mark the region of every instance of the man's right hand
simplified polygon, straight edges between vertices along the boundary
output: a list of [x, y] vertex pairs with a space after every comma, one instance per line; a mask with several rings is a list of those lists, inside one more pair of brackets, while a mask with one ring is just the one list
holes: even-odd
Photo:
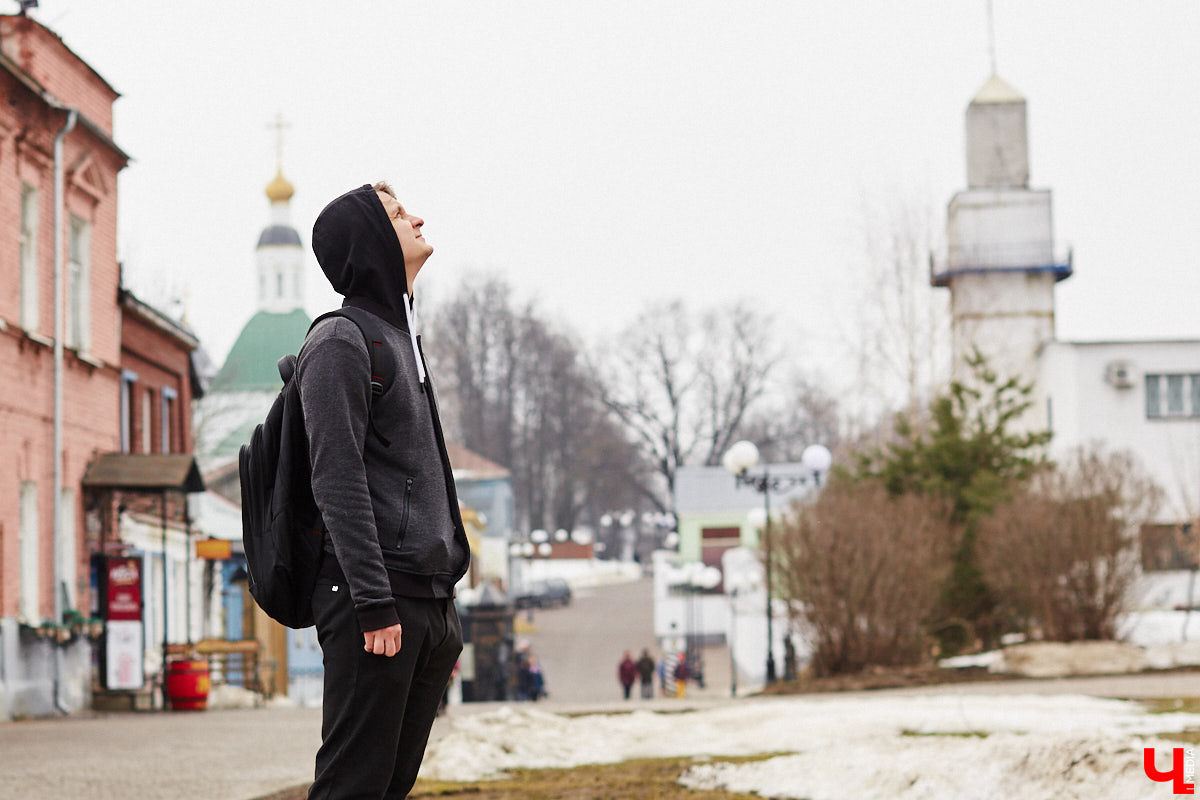
[[364, 649], [369, 653], [391, 657], [397, 654], [400, 650], [402, 629], [401, 625], [397, 623], [387, 627], [370, 631], [364, 632]]

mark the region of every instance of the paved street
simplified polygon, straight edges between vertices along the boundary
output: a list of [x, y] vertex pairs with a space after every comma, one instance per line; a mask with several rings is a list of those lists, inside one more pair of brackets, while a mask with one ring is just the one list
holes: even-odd
[[[653, 628], [652, 581], [646, 578], [638, 582], [578, 590], [570, 607], [533, 611], [534, 632], [518, 635], [530, 642], [543, 667], [550, 700], [557, 704], [587, 704], [620, 700], [622, 695], [617, 676], [617, 666], [623, 652], [628, 649], [636, 660], [644, 647], [657, 659], [660, 654], [655, 644]], [[689, 694], [703, 696], [729, 696], [729, 650], [724, 647], [705, 648], [706, 689], [701, 690], [689, 685]], [[635, 685], [635, 703], [638, 689]]]
[[[319, 737], [320, 711], [312, 709], [267, 708], [189, 713], [144, 713], [0, 723], [0, 797], [24, 800], [202, 798], [209, 800], [248, 800], [308, 781]], [[535, 632], [526, 635], [545, 662], [551, 696], [544, 709], [613, 711], [637, 707], [674, 710], [736, 702], [728, 698], [727, 652], [713, 648], [707, 653], [710, 676], [708, 691], [692, 693], [686, 702], [660, 697], [650, 702], [621, 700], [615, 674], [620, 651], [651, 645], [648, 582], [583, 591], [569, 608], [534, 613]], [[1200, 671], [1167, 674], [1061, 680], [996, 682], [891, 690], [899, 694], [958, 693], [1050, 694], [1074, 693], [1116, 697], [1200, 697]], [[495, 708], [494, 703], [453, 707], [449, 718], [436, 722], [433, 737], [441, 737], [455, 717]], [[879, 697], [890, 692], [861, 693], [861, 697]]]

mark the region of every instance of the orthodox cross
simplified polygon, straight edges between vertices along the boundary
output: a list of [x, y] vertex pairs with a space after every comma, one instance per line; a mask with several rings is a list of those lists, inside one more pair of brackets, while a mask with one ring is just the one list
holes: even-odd
[[281, 113], [278, 113], [274, 122], [268, 124], [267, 127], [275, 132], [276, 142], [277, 170], [281, 170], [282, 162], [283, 140], [284, 131], [292, 126], [285, 121]]

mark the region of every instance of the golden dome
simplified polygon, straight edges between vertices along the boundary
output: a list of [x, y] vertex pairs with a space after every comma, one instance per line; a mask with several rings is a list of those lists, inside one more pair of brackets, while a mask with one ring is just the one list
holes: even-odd
[[279, 202], [288, 202], [294, 193], [294, 188], [292, 184], [284, 178], [280, 169], [267, 186], [265, 191], [269, 199], [272, 203]]

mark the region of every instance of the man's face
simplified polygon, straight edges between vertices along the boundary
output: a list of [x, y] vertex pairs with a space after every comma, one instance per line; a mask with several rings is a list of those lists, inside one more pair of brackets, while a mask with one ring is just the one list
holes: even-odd
[[433, 247], [427, 243], [422, 234], [423, 219], [409, 213], [398, 200], [385, 192], [377, 191], [378, 196], [393, 226], [405, 257], [406, 266], [410, 263], [418, 269], [433, 252]]

